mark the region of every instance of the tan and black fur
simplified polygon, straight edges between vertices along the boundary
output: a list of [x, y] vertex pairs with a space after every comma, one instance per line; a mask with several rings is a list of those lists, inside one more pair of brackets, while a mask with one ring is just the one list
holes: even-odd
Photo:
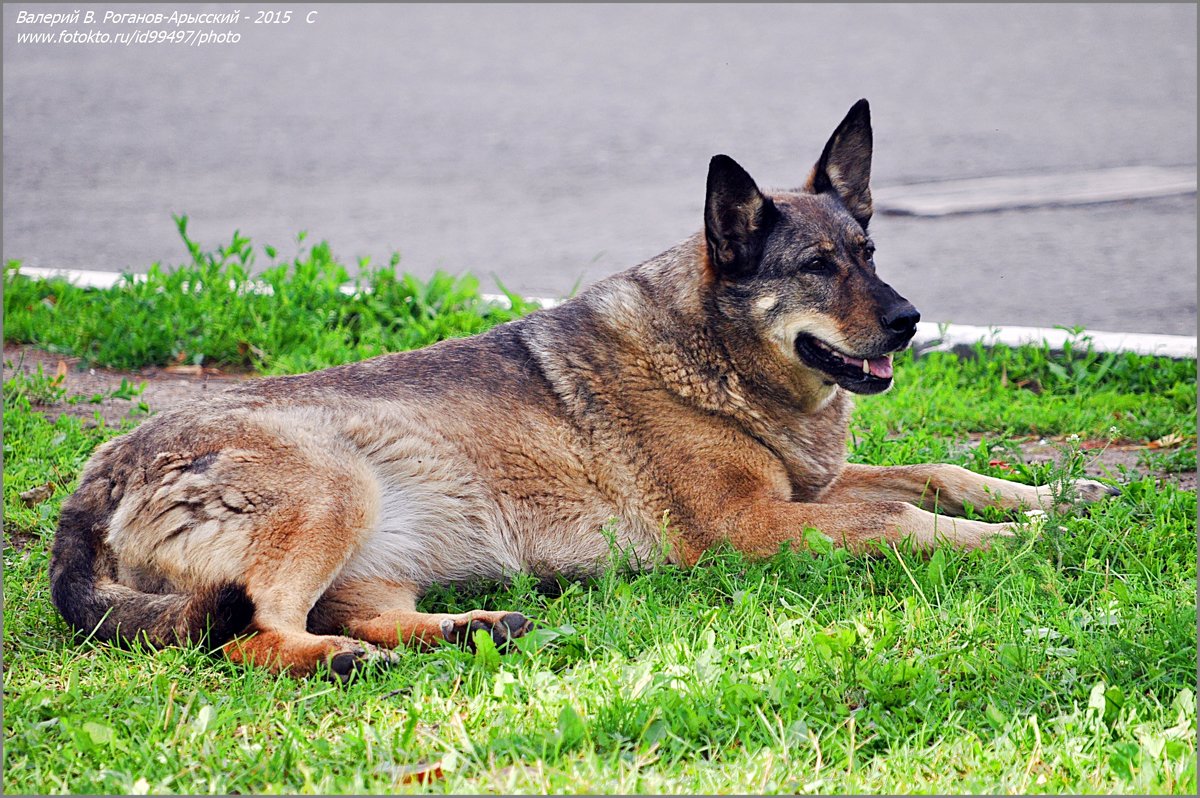
[[[981, 476], [949, 464], [878, 468], [844, 463], [852, 392], [878, 393], [891, 385], [890, 354], [907, 346], [919, 317], [914, 307], [876, 276], [869, 237], [871, 132], [867, 103], [860, 100], [836, 130], [802, 189], [765, 194], [731, 158], [716, 155], [709, 167], [704, 231], [640, 266], [604, 280], [571, 301], [476, 336], [304, 375], [250, 381], [201, 406], [168, 411], [97, 450], [62, 513], [51, 564], [52, 600], [76, 631], [108, 640], [144, 639], [155, 646], [206, 639], [237, 659], [304, 674], [325, 666], [341, 677], [401, 644], [469, 643], [473, 630], [486, 628], [499, 642], [525, 633], [529, 622], [519, 613], [424, 614], [415, 610], [418, 597], [431, 585], [528, 572], [544, 575], [593, 573], [610, 560], [609, 520], [618, 544], [646, 565], [663, 556], [662, 528], [667, 518], [667, 557], [689, 565], [722, 540], [751, 555], [770, 555], [813, 526], [856, 551], [909, 536], [921, 548], [943, 541], [970, 548], [1010, 533], [1009, 526], [951, 517], [968, 504], [1020, 509], [1048, 506], [1051, 491]], [[1097, 499], [1110, 489], [1086, 480], [1076, 486], [1083, 499]]]

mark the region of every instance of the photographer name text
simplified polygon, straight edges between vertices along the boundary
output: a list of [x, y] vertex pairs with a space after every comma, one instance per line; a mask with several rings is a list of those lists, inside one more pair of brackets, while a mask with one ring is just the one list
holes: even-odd
[[137, 12], [102, 10], [74, 10], [67, 12], [33, 12], [22, 10], [17, 12], [15, 23], [23, 28], [16, 31], [16, 43], [20, 45], [173, 45], [194, 46], [238, 44], [246, 27], [263, 26], [284, 26], [296, 23], [315, 25], [321, 13], [316, 10], [296, 11], [272, 8], [244, 11], [240, 9], [214, 12], [198, 12], [189, 10]]

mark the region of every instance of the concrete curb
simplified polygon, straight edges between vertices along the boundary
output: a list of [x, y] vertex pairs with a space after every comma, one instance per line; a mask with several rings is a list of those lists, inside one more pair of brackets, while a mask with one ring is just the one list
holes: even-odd
[[[1026, 344], [1046, 345], [1053, 351], [1061, 351], [1068, 342], [1076, 349], [1085, 348], [1088, 342], [1098, 352], [1128, 352], [1179, 359], [1196, 359], [1197, 338], [1174, 335], [1090, 330], [1079, 333], [1060, 328], [1010, 326], [994, 327], [920, 322], [912, 345], [918, 353], [932, 351], [951, 351], [964, 354], [972, 350], [976, 344], [1018, 346]], [[116, 284], [123, 275], [117, 272], [21, 267], [20, 272], [35, 279], [64, 278], [81, 287], [106, 288]], [[562, 299], [527, 297], [547, 308], [562, 303]], [[484, 294], [483, 299], [507, 305], [508, 299], [504, 295]], [[352, 287], [344, 285], [343, 290], [352, 291]], [[142, 276], [134, 274], [134, 280]]]
[[1075, 350], [1086, 348], [1089, 341], [1094, 351], [1123, 353], [1128, 352], [1179, 359], [1196, 359], [1197, 338], [1174, 335], [1087, 330], [1078, 334], [1062, 328], [1010, 326], [1004, 327], [986, 327], [967, 325], [941, 325], [929, 322], [920, 322], [912, 344], [918, 352], [933, 351], [953, 351], [963, 354], [981, 342], [986, 346], [1001, 345], [1015, 347], [1027, 344], [1045, 345], [1052, 351], [1062, 351], [1068, 341]]
[[872, 190], [877, 212], [898, 215], [932, 217], [1028, 208], [1063, 207], [1193, 194], [1197, 191], [1196, 167], [1128, 166], [1071, 173], [998, 176], [879, 187]]

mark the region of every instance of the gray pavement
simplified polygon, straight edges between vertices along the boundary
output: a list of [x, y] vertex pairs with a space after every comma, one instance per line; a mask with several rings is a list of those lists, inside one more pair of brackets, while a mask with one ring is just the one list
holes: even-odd
[[[728, 152], [768, 187], [798, 184], [843, 113], [860, 95], [871, 99], [876, 133], [875, 182], [884, 186], [973, 177], [1057, 173], [1125, 166], [1196, 166], [1196, 9], [1194, 5], [919, 6], [671, 5], [263, 6], [295, 12], [289, 25], [238, 24], [239, 43], [201, 47], [17, 44], [17, 11], [68, 8], [6, 4], [3, 11], [4, 117], [3, 256], [34, 266], [114, 270], [183, 259], [169, 214], [189, 213], [192, 233], [208, 245], [226, 241], [235, 228], [288, 254], [300, 229], [327, 240], [344, 261], [402, 253], [401, 267], [425, 276], [437, 268], [497, 278], [526, 294], [559, 294], [650, 257], [699, 228], [707, 160], [715, 152]], [[1196, 200], [1195, 196], [923, 219], [881, 215], [874, 224], [881, 272], [931, 320], [973, 324], [1084, 325], [1094, 329], [1196, 334]], [[210, 6], [252, 19], [253, 6]], [[147, 27], [107, 25], [109, 33]]]

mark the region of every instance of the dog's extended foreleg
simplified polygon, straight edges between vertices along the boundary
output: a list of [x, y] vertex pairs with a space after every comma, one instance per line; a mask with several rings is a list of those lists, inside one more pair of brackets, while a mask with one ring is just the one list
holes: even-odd
[[[993, 537], [1007, 537], [1014, 534], [1010, 526], [938, 515], [899, 501], [818, 504], [763, 500], [750, 503], [729, 513], [721, 519], [719, 536], [728, 539], [739, 551], [756, 556], [770, 556], [785, 542], [802, 548], [806, 529], [815, 529], [832, 538], [833, 542], [857, 552], [869, 551], [875, 541], [896, 542], [909, 537], [919, 549], [928, 550], [943, 542], [962, 548], [986, 548]], [[693, 562], [707, 546], [693, 539], [685, 552]]]
[[[978, 474], [961, 467], [947, 464], [925, 464], [885, 467], [848, 464], [836, 480], [820, 497], [822, 503], [898, 501], [912, 503], [931, 511], [962, 515], [967, 504], [974, 507], [995, 506], [1010, 510], [1051, 509], [1058, 500], [1060, 507], [1069, 506], [1072, 496], [1057, 496], [1052, 486], [1031, 486]], [[1073, 482], [1070, 492], [1081, 501], [1091, 502], [1120, 491], [1088, 478]]]

